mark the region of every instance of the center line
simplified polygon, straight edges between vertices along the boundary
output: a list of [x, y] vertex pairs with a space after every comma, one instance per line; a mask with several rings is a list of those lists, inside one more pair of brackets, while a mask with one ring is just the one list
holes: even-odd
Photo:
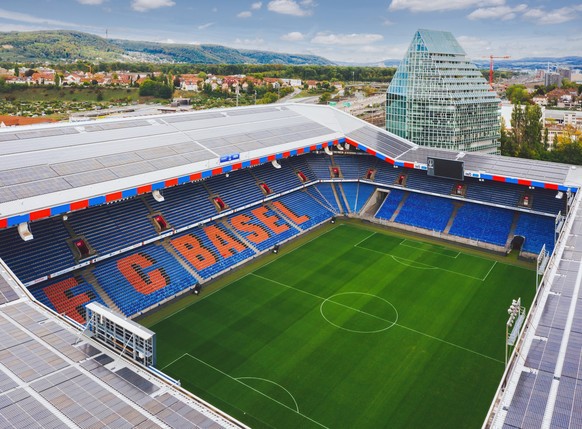
[[[394, 324], [394, 325], [426, 337], [430, 338], [457, 348], [488, 359], [503, 364], [504, 362], [500, 360], [473, 350], [464, 347], [414, 329], [397, 323]], [[316, 294], [293, 287], [272, 279], [254, 273], [249, 274], [269, 282], [274, 283], [289, 289], [315, 297], [323, 301], [327, 299]], [[389, 323], [393, 323], [393, 321], [385, 319], [377, 315], [371, 314], [359, 309], [348, 306], [344, 304], [333, 301], [330, 301], [345, 308], [353, 310], [360, 313]]]

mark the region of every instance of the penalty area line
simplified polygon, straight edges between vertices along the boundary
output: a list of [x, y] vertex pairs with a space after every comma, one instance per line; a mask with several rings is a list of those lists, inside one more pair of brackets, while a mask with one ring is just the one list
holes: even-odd
[[[208, 363], [188, 353], [183, 354], [193, 359], [214, 370], [224, 376], [248, 388], [270, 400], [299, 415], [308, 420], [325, 429], [331, 429], [326, 426], [304, 414], [298, 411], [298, 407], [295, 409], [277, 400], [244, 382], [241, 380], [246, 378], [244, 377], [236, 378]], [[293, 396], [291, 395], [296, 405], [297, 404]], [[290, 394], [287, 390], [288, 389], [282, 388], [286, 391]]]
[[[451, 256], [441, 252], [433, 250], [424, 249], [424, 248], [408, 244], [406, 243], [410, 242], [413, 243], [424, 244], [424, 243], [411, 240], [407, 239], [403, 239], [398, 245], [401, 246], [410, 248], [424, 252], [432, 253], [441, 256], [453, 259], [457, 259], [461, 254], [461, 252], [457, 252], [455, 256]], [[451, 251], [443, 247], [429, 244], [435, 248], [439, 248], [446, 252], [447, 251]]]
[[[428, 270], [429, 269], [434, 269], [443, 271], [483, 282], [485, 279], [473, 276], [439, 267], [427, 264], [414, 260], [412, 260], [393, 255], [392, 254], [368, 248], [361, 246], [356, 247], [391, 257], [393, 259], [397, 262], [410, 267], [411, 268]], [[400, 261], [405, 261], [410, 263], [410, 265], [405, 264]], [[416, 263], [418, 266], [411, 265]]]

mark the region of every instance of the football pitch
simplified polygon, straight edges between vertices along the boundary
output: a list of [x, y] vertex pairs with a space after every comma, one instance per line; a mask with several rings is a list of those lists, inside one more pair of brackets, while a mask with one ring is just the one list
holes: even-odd
[[506, 310], [513, 299], [520, 297], [528, 309], [535, 291], [535, 275], [532, 270], [507, 264], [488, 257], [410, 238], [404, 238], [354, 225], [339, 225], [325, 231], [317, 231], [302, 244], [286, 254], [279, 255], [221, 289], [211, 292], [204, 291], [195, 303], [150, 326], [157, 334], [158, 368], [180, 381], [183, 387], [254, 428], [481, 428], [504, 368]]

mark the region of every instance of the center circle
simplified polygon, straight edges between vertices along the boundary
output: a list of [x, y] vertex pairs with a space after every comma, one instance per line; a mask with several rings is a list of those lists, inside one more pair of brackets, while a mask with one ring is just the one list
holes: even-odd
[[325, 299], [320, 306], [320, 312], [322, 317], [330, 324], [340, 329], [355, 333], [377, 333], [385, 331], [391, 328], [397, 323], [398, 317], [398, 312], [392, 303], [383, 298], [364, 292], [342, 292], [331, 296]]

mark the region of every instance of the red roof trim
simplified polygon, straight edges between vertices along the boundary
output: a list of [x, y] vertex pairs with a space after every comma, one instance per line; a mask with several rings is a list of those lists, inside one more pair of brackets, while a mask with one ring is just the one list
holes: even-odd
[[122, 192], [114, 192], [116, 193], [107, 194], [106, 197], [106, 202], [109, 202], [122, 199]]
[[173, 178], [175, 179], [170, 179], [165, 181], [165, 186], [168, 187], [174, 186], [178, 184], [178, 178]]
[[83, 209], [89, 206], [89, 201], [87, 200], [80, 200], [82, 201], [77, 201], [70, 204], [71, 210], [72, 211]]
[[47, 208], [30, 213], [30, 220], [32, 221], [50, 217], [51, 212], [51, 208]]
[[152, 186], [153, 185], [149, 184], [147, 185], [141, 186], [137, 188], [137, 192], [138, 194], [142, 194], [146, 193], [151, 192]]
[[202, 175], [202, 173], [200, 172], [196, 173], [195, 173], [191, 175], [190, 176], [190, 180], [193, 181], [201, 179]]

